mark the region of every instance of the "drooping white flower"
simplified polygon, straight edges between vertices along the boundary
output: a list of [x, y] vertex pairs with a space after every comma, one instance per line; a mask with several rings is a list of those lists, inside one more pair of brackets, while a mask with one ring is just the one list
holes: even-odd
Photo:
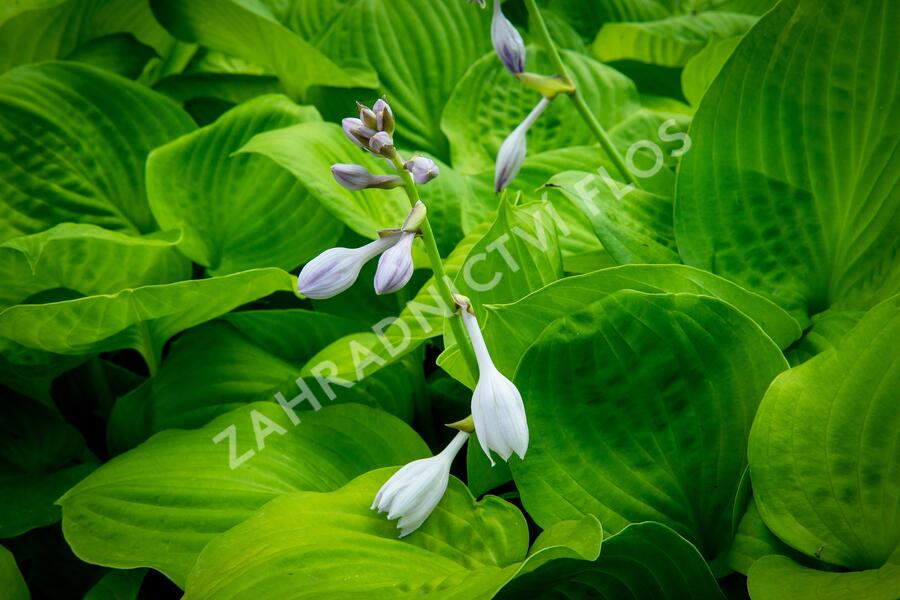
[[340, 247], [328, 249], [306, 264], [298, 275], [297, 288], [300, 293], [309, 298], [322, 299], [333, 297], [352, 286], [364, 264], [400, 241], [400, 234], [396, 233], [382, 237], [361, 247], [353, 249]]
[[475, 315], [471, 313], [469, 302], [462, 306], [462, 318], [475, 352], [479, 370], [479, 377], [472, 398], [471, 410], [477, 436], [482, 449], [494, 466], [491, 451], [495, 452], [506, 462], [513, 453], [524, 459], [529, 443], [529, 431], [522, 397], [515, 385], [496, 368], [489, 354]]
[[435, 178], [439, 175], [439, 169], [435, 162], [431, 159], [423, 156], [417, 156], [405, 162], [404, 167], [411, 174], [413, 179], [417, 184], [423, 184], [428, 182]]
[[516, 175], [524, 162], [526, 155], [526, 135], [528, 130], [550, 103], [550, 99], [544, 97], [504, 141], [499, 150], [495, 168], [495, 191], [500, 193]]
[[412, 244], [415, 237], [415, 232], [404, 232], [400, 233], [400, 241], [383, 253], [379, 259], [378, 265], [374, 279], [374, 288], [378, 295], [393, 293], [405, 286], [413, 275], [414, 267], [412, 256]]
[[402, 179], [395, 175], [374, 175], [361, 165], [355, 164], [334, 164], [331, 168], [333, 176], [338, 183], [344, 187], [351, 190], [359, 190], [372, 188], [389, 189], [403, 185]]
[[494, 49], [504, 66], [513, 74], [518, 74], [524, 72], [526, 54], [524, 41], [515, 27], [504, 15], [501, 8], [501, 0], [494, 0], [494, 5], [491, 28], [491, 36]]
[[460, 431], [442, 452], [432, 457], [414, 461], [404, 466], [391, 477], [378, 491], [371, 507], [380, 513], [387, 512], [387, 518], [391, 520], [399, 518], [397, 527], [401, 530], [400, 537], [405, 537], [420, 527], [438, 504], [447, 489], [451, 464], [460, 449], [469, 437], [468, 433]]

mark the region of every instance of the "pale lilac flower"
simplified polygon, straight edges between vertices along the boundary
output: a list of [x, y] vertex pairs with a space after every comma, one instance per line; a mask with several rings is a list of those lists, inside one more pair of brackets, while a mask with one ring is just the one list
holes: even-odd
[[491, 36], [494, 49], [504, 66], [513, 74], [518, 74], [524, 72], [526, 54], [524, 41], [517, 30], [507, 18], [503, 15], [500, 0], [494, 0], [494, 7], [491, 28]]
[[404, 164], [404, 168], [411, 173], [414, 181], [418, 184], [424, 184], [435, 178], [439, 175], [439, 168], [432, 159], [421, 156], [417, 156], [408, 161]]
[[395, 175], [374, 175], [368, 171], [365, 167], [355, 164], [336, 164], [331, 167], [332, 173], [336, 181], [345, 188], [352, 190], [359, 190], [372, 188], [389, 189], [403, 185], [401, 178]]
[[415, 232], [404, 232], [400, 233], [400, 241], [383, 253], [379, 259], [378, 265], [374, 279], [374, 288], [378, 295], [396, 292], [407, 284], [413, 275], [414, 267], [411, 250], [413, 241], [416, 236]]
[[529, 444], [529, 431], [522, 397], [515, 385], [496, 368], [489, 354], [476, 318], [466, 298], [461, 304], [461, 315], [471, 341], [477, 360], [479, 371], [479, 378], [472, 396], [471, 410], [477, 436], [482, 449], [494, 466], [491, 450], [507, 462], [513, 452], [523, 460]]
[[376, 132], [375, 130], [366, 126], [361, 119], [355, 118], [344, 118], [342, 121], [342, 128], [346, 136], [356, 145], [364, 148], [368, 147], [369, 141]]
[[420, 527], [437, 506], [447, 489], [451, 465], [456, 455], [469, 437], [468, 433], [460, 431], [442, 452], [432, 457], [414, 461], [404, 466], [391, 477], [377, 493], [370, 509], [378, 509], [378, 513], [387, 512], [388, 520], [399, 519], [397, 526], [401, 532], [399, 537], [403, 538]]
[[339, 247], [328, 249], [306, 264], [298, 275], [297, 289], [304, 296], [314, 299], [330, 298], [344, 291], [353, 285], [365, 263], [399, 242], [401, 237], [398, 232], [380, 238], [361, 247], [353, 249]]
[[526, 134], [528, 130], [550, 103], [550, 99], [543, 97], [535, 107], [504, 141], [499, 150], [495, 168], [495, 191], [500, 193], [516, 175], [524, 162], [526, 155]]
[[372, 152], [376, 154], [388, 156], [394, 149], [393, 141], [390, 135], [387, 132], [381, 131], [374, 134], [369, 140], [368, 147]]
[[395, 123], [394, 117], [391, 109], [384, 97], [382, 97], [374, 103], [372, 110], [375, 117], [376, 129], [379, 131], [383, 131], [389, 134], [393, 134]]

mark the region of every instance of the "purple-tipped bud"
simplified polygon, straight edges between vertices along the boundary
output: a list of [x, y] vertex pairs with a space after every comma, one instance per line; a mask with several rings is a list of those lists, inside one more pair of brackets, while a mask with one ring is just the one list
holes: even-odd
[[408, 283], [412, 276], [414, 268], [411, 251], [415, 233], [403, 231], [400, 235], [400, 241], [384, 252], [380, 257], [374, 280], [374, 286], [376, 293], [380, 295], [395, 292], [403, 287]]
[[516, 175], [524, 162], [526, 155], [526, 133], [551, 101], [543, 97], [538, 104], [504, 141], [498, 152], [495, 170], [495, 191], [500, 193]]
[[373, 153], [389, 157], [394, 151], [394, 147], [392, 138], [387, 132], [381, 131], [372, 135], [368, 143], [368, 147]]
[[365, 263], [401, 241], [401, 234], [393, 234], [378, 239], [362, 247], [353, 249], [339, 247], [326, 250], [305, 265], [298, 276], [297, 289], [304, 296], [314, 299], [330, 298], [344, 291], [353, 285]]
[[360, 121], [368, 128], [377, 130], [376, 123], [377, 121], [376, 116], [372, 109], [371, 109], [357, 101], [357, 106], [360, 116]]
[[500, 0], [494, 0], [494, 7], [491, 28], [491, 37], [494, 48], [501, 61], [508, 70], [514, 74], [518, 74], [524, 72], [526, 54], [524, 42], [520, 34], [508, 19], [503, 15]]
[[375, 102], [372, 109], [376, 119], [376, 130], [386, 132], [391, 135], [393, 134], [395, 126], [395, 120], [391, 109], [384, 96]]
[[366, 149], [371, 138], [376, 132], [374, 129], [367, 127], [359, 118], [346, 118], [342, 120], [342, 128], [346, 136], [355, 144]]
[[435, 178], [439, 175], [439, 169], [435, 162], [427, 157], [417, 156], [408, 161], [404, 165], [405, 169], [412, 174], [414, 181], [418, 184], [424, 184]]
[[358, 190], [374, 188], [383, 189], [390, 189], [404, 185], [401, 178], [395, 175], [373, 175], [363, 166], [355, 164], [336, 164], [331, 167], [332, 173], [336, 181], [345, 188], [352, 190]]

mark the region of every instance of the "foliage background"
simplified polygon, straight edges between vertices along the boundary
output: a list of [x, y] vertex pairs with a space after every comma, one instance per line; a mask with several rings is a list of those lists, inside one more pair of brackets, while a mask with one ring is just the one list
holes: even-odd
[[[900, 296], [900, 5], [890, 0], [594, 0], [546, 0], [541, 8], [581, 93], [623, 154], [637, 140], [653, 140], [665, 151], [665, 167], [621, 200], [603, 185], [588, 199], [577, 184], [600, 167], [617, 172], [566, 98], [558, 98], [529, 133], [527, 162], [511, 186], [520, 199], [501, 203], [491, 188], [496, 150], [538, 99], [505, 72], [490, 48], [490, 14], [459, 0], [17, 0], [0, 6], [0, 371], [3, 387], [0, 435], [0, 591], [4, 598], [111, 598], [366, 597], [844, 598], [900, 599]], [[336, 121], [385, 93], [398, 119], [397, 146], [438, 160], [442, 176], [422, 188], [448, 272], [475, 302], [498, 367], [514, 379], [525, 399], [533, 440], [526, 459], [491, 469], [475, 443], [455, 467], [448, 495], [422, 530], [400, 542], [392, 523], [367, 509], [391, 468], [440, 449], [450, 434], [440, 425], [466, 415], [471, 381], [438, 317], [426, 329], [404, 305], [427, 297], [426, 261], [402, 294], [375, 297], [369, 268], [347, 294], [327, 301], [298, 300], [292, 293], [298, 268], [327, 247], [359, 245], [404, 218], [406, 201], [398, 190], [351, 193], [333, 183], [328, 166], [339, 161], [382, 167], [346, 142]], [[296, 394], [297, 376], [315, 386], [314, 366], [329, 359], [343, 378], [357, 379], [351, 349], [363, 347], [380, 357], [357, 383], [292, 425], [271, 398]], [[518, 271], [493, 252], [471, 272], [479, 282], [502, 272], [502, 283], [486, 293], [468, 289], [461, 266], [506, 234]], [[380, 319], [398, 314], [413, 338], [403, 355], [391, 357], [370, 329]], [[548, 71], [520, 0], [509, 0], [503, 9], [527, 38], [529, 70]], [[231, 471], [225, 446], [211, 440], [230, 424], [252, 459]], [[687, 153], [658, 130], [669, 119], [692, 140]], [[266, 418], [285, 430], [258, 446], [252, 428]], [[546, 239], [539, 251], [515, 231]], [[546, 219], [548, 203], [562, 221]]]

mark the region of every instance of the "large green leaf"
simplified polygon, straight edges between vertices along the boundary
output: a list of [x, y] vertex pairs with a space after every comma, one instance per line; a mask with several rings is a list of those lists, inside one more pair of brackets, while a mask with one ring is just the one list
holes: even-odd
[[809, 316], [833, 306], [864, 310], [900, 290], [900, 193], [900, 97], [897, 93], [900, 38], [888, 28], [898, 20], [898, 4], [874, 0], [849, 3], [838, 0], [784, 0], [746, 34], [704, 96], [690, 129], [695, 145], [681, 163], [676, 197], [675, 228], [679, 250], [685, 262], [720, 274], [767, 295], [805, 321]]
[[56, 410], [24, 399], [12, 394], [6, 394], [0, 405], [4, 416], [0, 423], [0, 515], [0, 538], [14, 537], [32, 529], [56, 523], [60, 518], [60, 509], [53, 504], [63, 493], [86, 476], [97, 467], [97, 461], [87, 448], [82, 437], [76, 429], [63, 420]]
[[[477, 61], [459, 82], [448, 102], [442, 120], [442, 127], [450, 142], [454, 167], [465, 173], [476, 173], [493, 168], [497, 153], [503, 141], [538, 102], [541, 96], [525, 88], [507, 72], [493, 52]], [[620, 73], [584, 55], [572, 52], [563, 52], [563, 57], [583, 97], [605, 127], [611, 127], [640, 108], [634, 83]], [[570, 146], [590, 145], [596, 142], [594, 135], [579, 117], [573, 104], [561, 96], [548, 107], [528, 133], [528, 152], [533, 155]], [[541, 52], [531, 51], [528, 57], [528, 69], [539, 72], [552, 70]]]
[[135, 83], [92, 67], [71, 63], [51, 62], [16, 68], [0, 77], [0, 240], [41, 231], [53, 225], [68, 221], [93, 223], [109, 229], [135, 234], [152, 232], [156, 226], [146, 201], [144, 185], [144, 164], [150, 150], [192, 129], [190, 117], [169, 100]]
[[358, 405], [333, 406], [305, 414], [296, 426], [276, 402], [260, 402], [236, 409], [198, 430], [162, 432], [132, 451], [111, 460], [61, 498], [64, 535], [76, 554], [86, 561], [117, 568], [153, 567], [182, 585], [200, 550], [214, 537], [247, 519], [254, 511], [273, 498], [300, 490], [325, 491], [336, 489], [353, 478], [372, 469], [403, 463], [427, 455], [427, 447], [407, 425], [384, 412]]
[[740, 521], [727, 556], [727, 563], [729, 567], [747, 576], [753, 564], [762, 557], [770, 555], [780, 555], [796, 559], [802, 556], [776, 537], [768, 528], [762, 520], [756, 507], [755, 501], [751, 499], [746, 511]]
[[696, 14], [675, 16], [656, 21], [638, 22], [606, 23], [599, 32], [592, 47], [596, 57], [605, 62], [630, 60], [669, 67], [682, 67], [696, 54], [710, 43], [720, 39], [743, 35], [758, 19], [749, 15], [724, 12], [701, 12]]
[[0, 545], [0, 589], [5, 590], [8, 600], [30, 600], [30, 594], [21, 573], [18, 568], [14, 557], [11, 552], [4, 547]]
[[266, 5], [258, 0], [194, 0], [188, 3], [177, 0], [150, 0], [153, 11], [158, 20], [179, 39], [196, 42], [231, 55], [237, 56], [266, 67], [276, 74], [289, 94], [296, 98], [304, 98], [310, 86], [321, 85], [341, 87], [374, 86], [377, 80], [368, 69], [348, 68], [337, 65], [308, 42], [279, 23]]
[[307, 261], [336, 242], [343, 228], [304, 187], [294, 176], [265, 157], [253, 155], [231, 156], [256, 134], [305, 122], [320, 121], [318, 113], [312, 107], [299, 107], [283, 96], [264, 96], [241, 105], [223, 116], [212, 125], [183, 137], [151, 152], [147, 166], [147, 189], [151, 209], [162, 229], [179, 228], [185, 233], [179, 248], [195, 262], [205, 266], [212, 275], [223, 275], [251, 268], [272, 266], [291, 269]]
[[[379, 92], [387, 95], [398, 122], [396, 136], [399, 143], [414, 150], [428, 152], [446, 160], [450, 158], [446, 140], [440, 126], [441, 116], [453, 88], [474, 61], [490, 50], [490, 13], [473, 9], [464, 3], [450, 1], [430, 2], [425, 10], [418, 0], [357, 0], [346, 4], [340, 14], [321, 35], [318, 44], [322, 51], [337, 60], [359, 60], [369, 64], [377, 72], [380, 81]], [[332, 10], [333, 0], [314, 0], [319, 4], [325, 4]], [[353, 112], [348, 104], [348, 115]]]
[[127, 287], [167, 283], [188, 278], [190, 274], [189, 264], [175, 248], [180, 238], [180, 232], [172, 231], [138, 237], [110, 231], [92, 225], [67, 223], [59, 225], [41, 233], [15, 238], [0, 245], [0, 279], [6, 283], [0, 295], [0, 308], [11, 306], [44, 291], [60, 287], [82, 295], [89, 295], [115, 292]]
[[391, 168], [386, 163], [359, 149], [349, 141], [338, 126], [329, 123], [310, 122], [259, 134], [243, 146], [240, 152], [263, 154], [291, 172], [314, 197], [330, 212], [354, 231], [367, 238], [374, 239], [378, 229], [399, 227], [411, 207], [401, 189], [383, 190], [378, 189], [351, 191], [341, 186], [334, 180], [330, 168], [334, 163], [356, 163], [364, 166], [374, 173], [391, 173]]
[[669, 526], [695, 544], [708, 560], [727, 550], [732, 533], [732, 508], [746, 463], [745, 445], [758, 403], [770, 381], [787, 366], [779, 349], [754, 322], [723, 301], [691, 294], [649, 294], [624, 289], [550, 323], [522, 357], [514, 379], [525, 401], [531, 440], [525, 461], [514, 459], [510, 464], [527, 512], [542, 526], [588, 514], [598, 515], [607, 531], [617, 532], [630, 523], [653, 519]]
[[138, 595], [145, 576], [147, 572], [145, 569], [135, 569], [133, 570], [117, 570], [111, 571], [101, 579], [85, 596], [83, 600], [138, 600]]
[[685, 539], [666, 526], [656, 522], [633, 523], [618, 533], [605, 539], [600, 556], [593, 562], [566, 559], [551, 562], [534, 571], [514, 580], [504, 588], [498, 598], [503, 599], [528, 598], [538, 600], [562, 598], [593, 598], [607, 600], [643, 600], [647, 599], [688, 600], [724, 600], [723, 596], [709, 568], [697, 550]]
[[126, 289], [111, 295], [97, 295], [66, 301], [12, 306], [0, 312], [0, 335], [27, 347], [62, 354], [89, 354], [131, 347], [140, 352], [153, 373], [158, 367], [163, 346], [172, 335], [227, 312], [241, 305], [279, 291], [291, 291], [295, 285], [293, 277], [279, 268], [252, 270], [221, 277]]
[[[302, 365], [322, 347], [356, 329], [352, 321], [322, 313], [300, 310], [279, 310], [275, 311], [245, 311], [226, 315], [220, 320], [201, 325], [187, 332], [173, 344], [159, 372], [133, 391], [119, 399], [110, 417], [107, 433], [111, 448], [118, 451], [133, 447], [153, 434], [166, 429], [199, 427], [219, 415], [251, 401], [273, 399], [277, 392], [289, 399], [302, 392], [295, 380], [300, 374]], [[412, 402], [416, 387], [416, 380], [405, 365], [396, 365], [383, 370], [349, 388], [333, 385], [334, 398], [325, 392], [313, 377], [304, 382], [322, 405], [337, 402], [353, 402], [375, 406], [408, 421], [412, 419]], [[302, 403], [300, 409], [314, 409], [310, 403]]]
[[751, 473], [757, 505], [768, 528], [795, 549], [826, 562], [856, 569], [878, 569], [900, 546], [900, 415], [896, 403], [900, 380], [900, 356], [897, 352], [897, 341], [900, 337], [900, 296], [895, 296], [872, 309], [836, 346], [776, 378], [761, 404], [750, 440], [749, 453]]
[[897, 600], [900, 587], [900, 556], [878, 569], [838, 573], [821, 571], [802, 566], [789, 558], [781, 556], [767, 556], [754, 563], [748, 579], [748, 587], [753, 600], [781, 600], [786, 597], [795, 600], [847, 600], [851, 599], [880, 600]]
[[[188, 579], [185, 598], [195, 600], [206, 598], [227, 599], [260, 596], [289, 599], [302, 598], [490, 598], [518, 571], [561, 556], [596, 557], [602, 535], [596, 519], [589, 518], [575, 524], [565, 523], [565, 530], [548, 535], [527, 561], [528, 533], [524, 518], [516, 507], [494, 496], [476, 502], [466, 488], [454, 477], [436, 510], [420, 529], [405, 539], [398, 539], [397, 525], [369, 508], [376, 492], [394, 470], [384, 469], [365, 474], [331, 493], [298, 493], [274, 500], [243, 523], [211, 542], [202, 552]], [[568, 537], [576, 537], [575, 547], [567, 547]], [[593, 537], [592, 543], [584, 543], [584, 537]]]
[[581, 0], [550, 0], [548, 4], [551, 9], [566, 17], [567, 21], [573, 25], [585, 39], [593, 39], [601, 25], [608, 22], [631, 21], [647, 21], [666, 18], [671, 13], [668, 0], [595, 0], [591, 2], [585, 2]]
[[740, 41], [742, 36], [733, 36], [712, 42], [690, 59], [686, 64], [681, 77], [683, 93], [692, 106], [698, 106], [708, 88]]

